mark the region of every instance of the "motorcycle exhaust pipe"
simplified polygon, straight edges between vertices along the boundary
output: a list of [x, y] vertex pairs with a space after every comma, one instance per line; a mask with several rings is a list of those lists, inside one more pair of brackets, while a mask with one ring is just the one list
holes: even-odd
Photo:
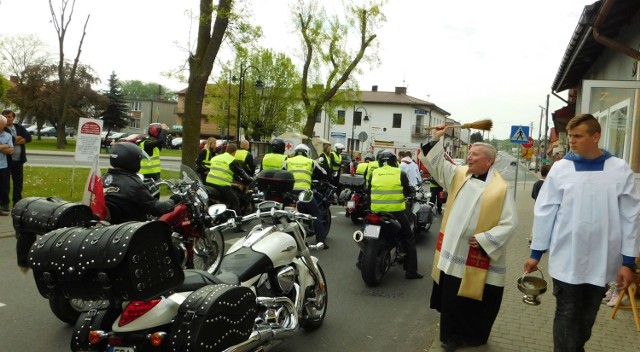
[[359, 246], [361, 250], [364, 250], [364, 241], [363, 243], [364, 237], [364, 233], [360, 230], [358, 230], [353, 233], [353, 239], [358, 246]]
[[225, 349], [224, 352], [250, 352], [270, 341], [285, 339], [293, 336], [298, 333], [299, 325], [298, 314], [294, 304], [288, 297], [257, 297], [257, 304], [269, 307], [281, 307], [288, 311], [290, 318], [288, 324], [279, 328], [275, 328], [263, 325], [254, 330], [248, 339], [238, 344]]

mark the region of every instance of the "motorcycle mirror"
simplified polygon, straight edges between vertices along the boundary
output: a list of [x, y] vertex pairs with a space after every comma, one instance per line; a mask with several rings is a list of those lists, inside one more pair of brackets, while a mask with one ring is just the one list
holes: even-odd
[[303, 190], [305, 191], [301, 191], [298, 197], [298, 201], [305, 203], [310, 203], [313, 198], [313, 191], [309, 190]]
[[208, 212], [210, 216], [214, 217], [225, 212], [227, 208], [225, 204], [214, 204], [209, 207]]

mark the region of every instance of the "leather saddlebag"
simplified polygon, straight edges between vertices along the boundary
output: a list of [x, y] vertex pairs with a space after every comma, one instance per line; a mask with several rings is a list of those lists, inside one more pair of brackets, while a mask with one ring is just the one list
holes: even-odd
[[96, 301], [87, 301], [82, 313], [80, 315], [72, 332], [70, 347], [72, 351], [106, 351], [107, 347], [108, 339], [104, 339], [97, 345], [89, 343], [89, 332], [95, 330], [110, 331], [113, 323], [121, 312], [121, 310], [111, 307], [109, 301], [101, 300]]
[[117, 225], [89, 228], [64, 228], [52, 231], [38, 238], [29, 251], [29, 266], [33, 269], [35, 282], [40, 293], [45, 297], [55, 294], [62, 294], [66, 297], [87, 300], [148, 300], [168, 292], [184, 281], [184, 273], [177, 258], [177, 254], [172, 245], [171, 230], [169, 225], [161, 221], [129, 222]]
[[94, 219], [92, 211], [90, 207], [83, 204], [70, 202], [59, 199], [38, 197], [28, 197], [17, 202], [12, 210], [12, 217], [14, 229], [18, 233], [29, 232], [27, 233], [43, 234], [56, 229], [66, 227], [84, 226]]
[[27, 257], [29, 249], [34, 242], [37, 235], [41, 235], [58, 228], [78, 226], [86, 226], [94, 217], [90, 207], [82, 204], [69, 202], [54, 198], [32, 197], [22, 199], [15, 204], [12, 210], [12, 218], [17, 240], [16, 251], [19, 266], [27, 267]]
[[247, 340], [251, 334], [257, 314], [256, 305], [256, 297], [252, 290], [246, 287], [222, 284], [204, 286], [190, 294], [181, 305], [171, 330], [169, 341], [172, 341], [171, 351], [178, 352], [223, 351], [228, 348]]

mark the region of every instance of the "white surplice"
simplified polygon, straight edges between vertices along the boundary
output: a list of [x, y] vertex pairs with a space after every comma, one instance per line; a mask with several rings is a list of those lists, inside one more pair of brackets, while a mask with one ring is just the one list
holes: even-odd
[[[505, 194], [505, 200], [498, 225], [483, 233], [474, 233], [476, 228], [480, 210], [483, 191], [486, 186], [498, 171], [491, 166], [485, 181], [473, 178], [471, 174], [467, 175], [466, 180], [457, 195], [457, 199], [448, 199], [446, 205], [449, 214], [438, 264], [438, 268], [448, 275], [462, 278], [468, 254], [469, 247], [468, 240], [474, 234], [480, 245], [486, 252], [491, 259], [486, 284], [504, 287], [506, 274], [506, 254], [507, 244], [517, 226], [517, 211], [512, 193], [509, 188]], [[444, 190], [448, 191], [454, 176], [457, 166], [448, 161], [444, 157], [443, 141], [438, 141], [425, 157], [420, 156], [420, 160], [426, 164], [432, 175]]]
[[637, 257], [640, 239], [638, 223], [638, 216], [640, 212], [640, 202], [634, 174], [624, 160], [611, 156], [604, 163], [604, 171], [584, 171], [576, 172], [573, 161], [563, 159], [555, 162], [543, 184], [534, 207], [533, 239], [531, 250], [549, 250], [548, 270], [552, 277], [566, 283], [575, 284], [589, 284], [604, 286], [614, 279], [622, 263], [622, 255], [633, 257]]

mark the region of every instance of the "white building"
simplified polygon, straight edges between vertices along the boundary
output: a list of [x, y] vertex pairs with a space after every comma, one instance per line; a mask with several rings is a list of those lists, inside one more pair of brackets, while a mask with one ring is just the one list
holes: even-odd
[[[389, 148], [414, 150], [430, 140], [430, 131], [424, 127], [446, 124], [458, 124], [448, 117], [449, 113], [431, 102], [407, 95], [407, 87], [397, 87], [391, 92], [379, 91], [377, 86], [373, 86], [371, 91], [360, 91], [362, 101], [352, 106], [338, 108], [335, 115], [339, 118], [333, 124], [325, 113], [320, 117], [314, 128], [314, 135], [329, 140], [333, 143], [341, 143], [345, 145], [347, 152], [359, 151], [364, 154], [377, 148]], [[445, 143], [449, 153], [455, 157], [460, 155], [461, 145], [469, 139], [460, 140], [460, 129], [450, 128]]]

